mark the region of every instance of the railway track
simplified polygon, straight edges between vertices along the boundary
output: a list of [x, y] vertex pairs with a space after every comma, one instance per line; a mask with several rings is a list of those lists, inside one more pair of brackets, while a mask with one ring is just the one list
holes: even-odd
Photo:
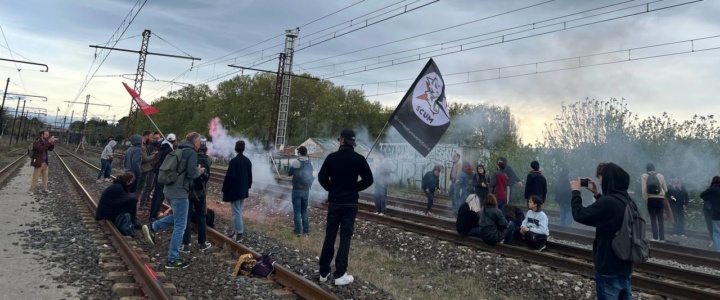
[[10, 176], [17, 168], [21, 166], [23, 162], [27, 162], [27, 158], [22, 154], [17, 155], [17, 153], [18, 151], [24, 148], [19, 148], [5, 153], [2, 155], [12, 157], [14, 154], [18, 156], [16, 158], [12, 159], [9, 163], [4, 166], [0, 168], [0, 183], [6, 180], [8, 176]]
[[[311, 281], [295, 273], [291, 270], [279, 264], [276, 263], [274, 275], [269, 278], [283, 286], [285, 290], [304, 299], [316, 299], [320, 300], [327, 299], [338, 299], [335, 295], [325, 290]], [[258, 253], [245, 246], [230, 239], [223, 234], [211, 228], [207, 228], [207, 236], [210, 241], [217, 245], [238, 256], [247, 253], [251, 253], [256, 259], [260, 257], [260, 253]], [[73, 157], [83, 164], [89, 167], [99, 171], [99, 168], [93, 164], [75, 155], [75, 154], [63, 149], [66, 154]], [[166, 206], [163, 208], [167, 209], [170, 208]]]
[[[82, 199], [78, 205], [84, 205], [84, 209], [80, 209], [83, 222], [95, 237], [98, 249], [102, 251], [100, 256], [108, 270], [116, 270], [108, 275], [114, 279], [113, 291], [118, 297], [143, 296], [153, 299], [186, 299], [182, 297], [174, 297], [172, 292], [176, 288], [171, 284], [163, 284], [164, 274], [155, 272], [144, 262], [150, 259], [135, 245], [131, 238], [123, 237], [111, 222], [105, 220], [98, 222], [93, 219], [97, 206], [97, 201], [88, 192], [79, 179], [57, 152], [53, 151]], [[105, 248], [101, 245], [113, 245]], [[123, 269], [127, 271], [118, 271]]]

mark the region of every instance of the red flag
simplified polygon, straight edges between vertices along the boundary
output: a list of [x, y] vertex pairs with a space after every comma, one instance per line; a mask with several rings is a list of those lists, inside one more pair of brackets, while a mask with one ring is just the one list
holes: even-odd
[[135, 100], [137, 104], [143, 112], [143, 113], [147, 115], [151, 115], [159, 112], [160, 111], [156, 108], [151, 106], [143, 100], [137, 92], [133, 89], [123, 82], [123, 84], [133, 99]]

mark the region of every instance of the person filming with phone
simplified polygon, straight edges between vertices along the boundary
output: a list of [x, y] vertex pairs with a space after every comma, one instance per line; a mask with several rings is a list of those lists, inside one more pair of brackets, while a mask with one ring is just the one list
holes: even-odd
[[[600, 163], [597, 167], [596, 172], [602, 191], [598, 190], [595, 182], [589, 178], [579, 178], [570, 182], [572, 193], [571, 207], [574, 220], [579, 223], [589, 226], [596, 227], [595, 238], [593, 245], [593, 259], [595, 270], [595, 278], [597, 299], [632, 299], [631, 280], [633, 261], [622, 260], [615, 252], [613, 248], [613, 240], [616, 234], [622, 227], [627, 203], [633, 203], [627, 192], [630, 182], [630, 175], [619, 166], [613, 163]], [[594, 194], [596, 202], [584, 208], [581, 194], [581, 188], [585, 188]]]
[[34, 168], [31, 184], [28, 193], [33, 196], [36, 192], [38, 177], [42, 177], [42, 188], [41, 192], [44, 194], [48, 194], [52, 193], [48, 189], [48, 162], [49, 160], [48, 151], [53, 151], [55, 139], [49, 136], [49, 132], [46, 130], [39, 131], [39, 139], [33, 143], [31, 157], [31, 164]]

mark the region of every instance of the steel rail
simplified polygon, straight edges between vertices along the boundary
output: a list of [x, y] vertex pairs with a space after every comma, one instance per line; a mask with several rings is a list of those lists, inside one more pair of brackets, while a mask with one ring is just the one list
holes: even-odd
[[[151, 299], [169, 300], [174, 298], [169, 291], [165, 289], [152, 270], [148, 265], [143, 262], [133, 248], [125, 241], [123, 237], [111, 222], [105, 220], [99, 221], [104, 228], [110, 232], [109, 236], [112, 244], [118, 249], [122, 260], [128, 265], [132, 272], [131, 272], [136, 281], [140, 286], [144, 294]], [[81, 192], [82, 199], [89, 208], [93, 209], [97, 209], [97, 203], [80, 181], [78, 177], [69, 167], [57, 152], [53, 150], [61, 164], [71, 178], [73, 183]]]
[[[331, 300], [336, 300], [340, 298], [322, 288], [311, 281], [295, 273], [288, 268], [276, 262], [274, 276], [271, 278], [278, 283], [304, 299]], [[232, 252], [240, 255], [248, 253], [252, 254], [256, 259], [260, 257], [260, 253], [256, 252], [249, 248], [232, 240], [221, 233], [211, 228], [206, 228], [207, 236], [219, 245], [226, 245], [230, 247]], [[68, 154], [72, 156], [82, 163], [89, 167], [99, 170], [97, 166], [87, 161], [68, 151], [63, 149]], [[163, 205], [168, 209], [167, 205]]]

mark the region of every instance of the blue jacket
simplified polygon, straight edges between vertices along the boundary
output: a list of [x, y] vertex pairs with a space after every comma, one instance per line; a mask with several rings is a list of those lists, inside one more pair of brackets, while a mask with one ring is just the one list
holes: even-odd
[[124, 161], [124, 171], [129, 171], [134, 173], [137, 175], [141, 173], [141, 166], [142, 156], [141, 143], [142, 137], [137, 134], [130, 136], [130, 139], [132, 146], [126, 151]]

